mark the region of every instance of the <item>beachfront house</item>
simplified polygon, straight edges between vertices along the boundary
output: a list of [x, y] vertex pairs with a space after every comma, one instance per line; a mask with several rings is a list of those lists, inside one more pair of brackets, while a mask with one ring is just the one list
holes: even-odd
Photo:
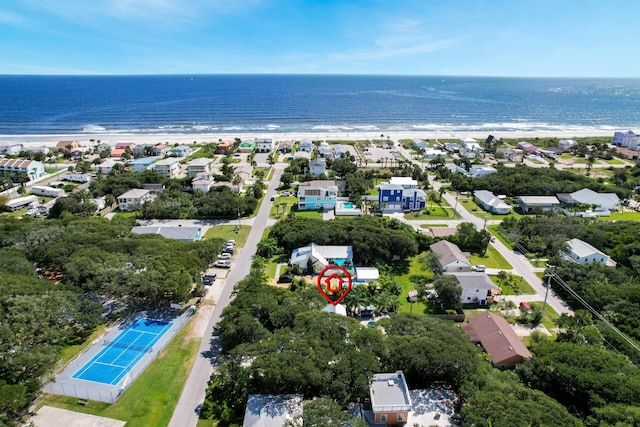
[[481, 150], [481, 147], [477, 140], [473, 138], [462, 138], [464, 139], [460, 139], [460, 146], [470, 151], [476, 151]]
[[[19, 143], [5, 142], [0, 142], [0, 154], [5, 155], [11, 155], [20, 153], [24, 148], [23, 144]], [[34, 151], [33, 149], [30, 151]]]
[[314, 274], [318, 274], [326, 267], [330, 265], [337, 265], [343, 267], [352, 275], [354, 271], [353, 258], [353, 251], [351, 246], [323, 246], [310, 243], [309, 245], [299, 248], [293, 250], [289, 262], [289, 266], [297, 266], [306, 272], [310, 266]]
[[158, 174], [166, 178], [173, 178], [177, 177], [180, 172], [180, 167], [179, 158], [170, 157], [169, 158], [163, 159], [153, 164], [153, 171]]
[[256, 152], [261, 153], [267, 153], [271, 152], [275, 150], [275, 142], [274, 138], [270, 137], [261, 137], [257, 139], [257, 143]]
[[563, 139], [558, 142], [558, 149], [559, 149], [563, 152], [571, 151], [575, 148], [577, 148], [578, 144], [575, 140], [567, 140]]
[[45, 175], [44, 164], [38, 161], [15, 159], [0, 159], [0, 175], [11, 177], [15, 182], [23, 176], [30, 181], [35, 180]]
[[594, 247], [588, 243], [576, 238], [575, 238], [565, 242], [566, 249], [559, 254], [566, 259], [570, 259], [579, 264], [585, 264], [598, 263], [607, 266], [615, 266], [616, 262], [612, 260], [609, 256]]
[[446, 240], [442, 240], [431, 245], [430, 246], [430, 251], [436, 255], [438, 264], [441, 272], [467, 272], [471, 270], [471, 264], [468, 258], [468, 254], [462, 252], [457, 245]]
[[308, 152], [312, 152], [314, 147], [314, 146], [313, 142], [309, 139], [302, 139], [299, 143], [298, 150], [301, 151]]
[[370, 381], [370, 394], [371, 404], [375, 425], [405, 425], [407, 422], [412, 409], [412, 403], [407, 383], [403, 371], [397, 371], [393, 373], [385, 373], [375, 374]]
[[238, 147], [238, 151], [241, 153], [250, 153], [256, 150], [256, 143], [252, 141], [242, 141]]
[[145, 203], [153, 200], [154, 196], [150, 190], [140, 189], [132, 189], [128, 191], [117, 197], [118, 206], [121, 211], [133, 211], [137, 209]]
[[520, 209], [522, 213], [532, 213], [538, 211], [547, 211], [556, 210], [560, 205], [560, 203], [556, 196], [519, 196], [516, 200]]
[[506, 320], [494, 313], [481, 313], [469, 319], [468, 322], [462, 325], [462, 329], [469, 335], [471, 341], [481, 345], [485, 351], [490, 357], [493, 365], [498, 368], [505, 369], [514, 367], [525, 359], [530, 359], [532, 355]]
[[184, 145], [180, 145], [170, 150], [170, 153], [180, 158], [187, 157], [191, 155], [194, 151], [195, 150], [191, 147]]
[[283, 141], [279, 142], [277, 150], [278, 151], [282, 153], [288, 153], [292, 152], [293, 148], [293, 141], [289, 140], [285, 140], [287, 141]]
[[148, 170], [152, 170], [153, 164], [156, 160], [154, 157], [140, 157], [142, 158], [135, 159], [129, 162], [128, 165], [133, 172], [144, 172]]
[[339, 191], [338, 187], [334, 181], [321, 180], [323, 181], [311, 181], [299, 183], [298, 191], [298, 210], [317, 210], [319, 209], [330, 210], [335, 208]]
[[75, 140], [71, 141], [66, 140], [64, 141], [60, 141], [56, 144], [56, 148], [60, 151], [65, 151], [70, 152], [74, 151], [78, 149], [80, 145], [78, 141]]
[[460, 300], [461, 304], [469, 304], [486, 305], [494, 302], [494, 296], [500, 295], [501, 291], [485, 273], [477, 272], [446, 272], [443, 274], [452, 275], [456, 277], [462, 289]]
[[231, 141], [222, 141], [224, 142], [220, 142], [216, 145], [215, 154], [223, 154], [225, 155], [230, 154], [234, 143]]
[[277, 427], [289, 425], [294, 426], [302, 426], [303, 406], [303, 395], [299, 394], [249, 394], [246, 405], [243, 423], [243, 427]]
[[413, 139], [412, 143], [412, 147], [415, 149], [423, 149], [423, 150], [428, 148], [428, 143], [425, 141], [421, 139]]
[[473, 194], [475, 202], [483, 209], [487, 211], [495, 214], [504, 215], [509, 214], [511, 210], [511, 206], [504, 202], [504, 200], [496, 196], [491, 192], [487, 190], [475, 190]]
[[537, 146], [529, 142], [525, 141], [522, 141], [517, 143], [518, 150], [519, 149], [523, 151], [523, 152], [530, 153], [530, 154], [535, 152], [539, 149], [538, 148]]
[[634, 132], [630, 130], [626, 132], [615, 132], [613, 138], [611, 142], [613, 145], [622, 147], [627, 148], [631, 150], [638, 150], [638, 142], [639, 136], [634, 133]]

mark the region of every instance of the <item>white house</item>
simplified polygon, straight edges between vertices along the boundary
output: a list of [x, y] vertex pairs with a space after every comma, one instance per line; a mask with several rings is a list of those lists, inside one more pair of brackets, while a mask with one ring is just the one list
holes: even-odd
[[445, 240], [442, 240], [438, 242], [430, 245], [430, 249], [436, 256], [442, 272], [467, 272], [471, 270], [471, 264], [469, 261], [467, 256], [460, 250], [458, 246]]
[[638, 136], [632, 131], [630, 130], [626, 132], [615, 132], [613, 138], [611, 142], [612, 144], [617, 146], [629, 148], [631, 150], [638, 150]]
[[615, 261], [611, 260], [609, 256], [600, 251], [591, 245], [579, 239], [575, 238], [566, 242], [567, 248], [566, 252], [562, 252], [561, 254], [579, 264], [599, 263], [608, 266], [614, 266], [616, 265]]
[[120, 210], [125, 211], [132, 211], [146, 202], [153, 200], [154, 196], [150, 190], [138, 189], [132, 189], [117, 197], [118, 202]]
[[260, 137], [258, 138], [257, 139], [257, 145], [256, 152], [260, 152], [265, 153], [271, 152], [275, 150], [275, 142], [274, 138], [270, 137]]
[[495, 173], [497, 173], [497, 169], [493, 167], [489, 166], [479, 165], [475, 165], [470, 167], [469, 172], [470, 177], [475, 178], [481, 178], [488, 175]]
[[556, 196], [521, 196], [516, 199], [519, 206], [523, 213], [531, 213], [538, 209], [545, 211], [554, 210], [559, 207], [560, 203]]
[[296, 265], [303, 270], [307, 269], [310, 262], [313, 267], [314, 273], [318, 273], [329, 265], [334, 264], [342, 267], [349, 271], [353, 271], [353, 251], [351, 246], [322, 246], [311, 243], [310, 245], [293, 250], [289, 263], [291, 266]]
[[110, 173], [114, 166], [118, 163], [111, 159], [106, 159], [106, 160], [96, 166], [96, 170], [98, 174], [107, 175]]
[[63, 180], [74, 182], [83, 183], [90, 183], [93, 178], [92, 174], [86, 173], [76, 173], [68, 172], [63, 175]]
[[53, 197], [55, 198], [65, 196], [65, 191], [60, 188], [55, 188], [47, 186], [41, 185], [33, 185], [31, 189], [32, 194], [40, 196]]
[[243, 427], [276, 427], [288, 425], [288, 423], [293, 426], [302, 425], [303, 407], [303, 395], [299, 394], [275, 394], [271, 395], [265, 394], [249, 394], [244, 414]]
[[301, 151], [308, 152], [312, 152], [314, 147], [313, 142], [309, 139], [302, 139], [299, 143], [298, 150]]
[[594, 206], [596, 212], [608, 212], [617, 210], [617, 209], [621, 202], [616, 193], [599, 193], [587, 188], [582, 189], [568, 194], [558, 194], [557, 197], [566, 204], [571, 205], [581, 204]]
[[154, 163], [157, 159], [153, 157], [142, 157], [133, 160], [128, 163], [128, 167], [129, 166], [133, 172], [137, 172], [141, 173], [152, 169]]
[[457, 278], [462, 290], [460, 301], [464, 304], [474, 304], [485, 305], [492, 302], [495, 295], [500, 295], [500, 288], [494, 284], [490, 278], [485, 273], [471, 272], [447, 272], [443, 274], [455, 276]]
[[473, 194], [476, 201], [483, 209], [496, 214], [504, 215], [509, 214], [511, 210], [511, 206], [506, 203], [501, 199], [493, 194], [492, 192], [485, 190], [475, 190]]
[[16, 159], [0, 159], [0, 175], [12, 176], [14, 179], [18, 178], [19, 174], [25, 174], [31, 182], [45, 175], [44, 167], [43, 163], [36, 161]]
[[180, 166], [179, 159], [170, 157], [170, 158], [163, 159], [153, 164], [153, 171], [159, 175], [163, 176], [167, 178], [173, 178], [177, 177], [180, 171]]
[[413, 179], [410, 177], [391, 177], [389, 183], [389, 184], [398, 185], [402, 186], [405, 189], [413, 189], [418, 187], [418, 181]]
[[558, 141], [558, 148], [564, 152], [569, 151], [578, 146], [577, 142], [574, 140], [563, 140], [565, 139]]
[[470, 151], [475, 151], [481, 149], [481, 147], [475, 138], [464, 138], [460, 140], [460, 143], [461, 147], [465, 148]]
[[322, 174], [326, 174], [326, 163], [324, 159], [322, 158], [318, 158], [311, 160], [309, 163], [309, 171], [312, 175], [317, 176]]
[[21, 151], [22, 151], [24, 147], [23, 144], [18, 143], [6, 142], [0, 142], [0, 154], [8, 155], [17, 154]]
[[213, 160], [209, 158], [197, 158], [187, 162], [187, 175], [192, 178], [203, 172], [210, 172]]

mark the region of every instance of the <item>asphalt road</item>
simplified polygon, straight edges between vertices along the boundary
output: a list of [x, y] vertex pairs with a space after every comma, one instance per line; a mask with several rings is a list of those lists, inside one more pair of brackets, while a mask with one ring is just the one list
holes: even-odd
[[283, 171], [282, 166], [276, 166], [273, 176], [269, 183], [266, 193], [257, 215], [253, 218], [253, 224], [245, 245], [236, 256], [229, 273], [223, 283], [222, 288], [210, 318], [199, 350], [199, 354], [189, 375], [169, 425], [171, 427], [192, 427], [196, 426], [199, 408], [204, 401], [207, 384], [217, 357], [220, 353], [218, 338], [213, 336], [213, 328], [220, 321], [223, 309], [228, 306], [232, 299], [231, 295], [235, 284], [246, 277], [249, 273], [251, 263], [256, 251], [257, 244], [269, 222], [269, 215], [272, 204], [269, 198], [276, 193], [275, 189], [278, 185]]

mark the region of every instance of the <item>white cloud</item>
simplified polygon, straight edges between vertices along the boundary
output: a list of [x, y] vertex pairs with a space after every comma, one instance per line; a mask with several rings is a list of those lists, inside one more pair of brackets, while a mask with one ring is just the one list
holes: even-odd
[[328, 55], [332, 59], [346, 61], [373, 60], [404, 56], [408, 56], [433, 52], [445, 49], [457, 43], [460, 38], [450, 38], [438, 40], [427, 40], [413, 37], [393, 37], [376, 40], [376, 48], [365, 50], [354, 50]]

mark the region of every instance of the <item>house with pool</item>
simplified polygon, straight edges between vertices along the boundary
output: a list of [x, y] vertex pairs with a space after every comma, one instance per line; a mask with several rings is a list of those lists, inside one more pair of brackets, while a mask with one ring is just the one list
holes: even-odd
[[380, 183], [378, 201], [380, 207], [384, 212], [403, 211], [412, 211], [424, 209], [426, 206], [426, 194], [423, 190], [418, 188], [418, 183], [410, 177], [392, 177], [388, 183]]
[[344, 181], [341, 182], [328, 180], [315, 180], [312, 181], [300, 183], [297, 194], [298, 200], [298, 210], [317, 210], [321, 209], [328, 210], [335, 209], [338, 196], [344, 189]]
[[351, 246], [322, 246], [311, 242], [309, 245], [299, 248], [293, 250], [289, 262], [290, 267], [296, 265], [306, 271], [311, 265], [314, 273], [319, 273], [326, 267], [330, 265], [336, 265], [342, 267], [353, 276], [355, 272], [353, 261], [353, 250]]

